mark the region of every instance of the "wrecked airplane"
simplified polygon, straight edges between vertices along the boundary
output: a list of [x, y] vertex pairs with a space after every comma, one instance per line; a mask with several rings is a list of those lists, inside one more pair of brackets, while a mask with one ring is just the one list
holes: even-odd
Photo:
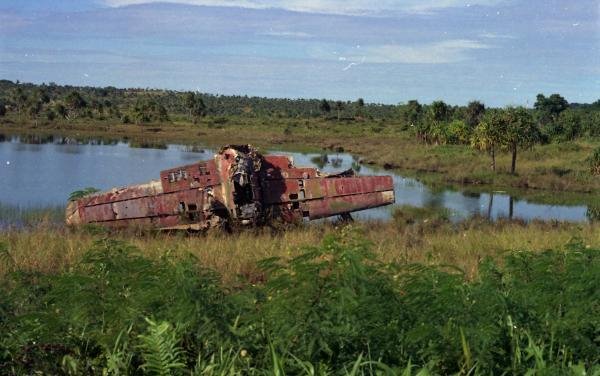
[[295, 167], [291, 157], [279, 155], [261, 155], [251, 145], [232, 145], [224, 147], [210, 160], [165, 170], [160, 173], [160, 180], [154, 180], [144, 184], [134, 185], [93, 194], [69, 202], [66, 211], [66, 221], [67, 225], [95, 224], [113, 227], [149, 227], [164, 230], [204, 230], [217, 227], [260, 226], [275, 220], [286, 222], [296, 222], [306, 218], [310, 220], [334, 216], [349, 217], [351, 212], [392, 204], [395, 200], [392, 176], [358, 176], [351, 170], [335, 174], [325, 174], [314, 168]]

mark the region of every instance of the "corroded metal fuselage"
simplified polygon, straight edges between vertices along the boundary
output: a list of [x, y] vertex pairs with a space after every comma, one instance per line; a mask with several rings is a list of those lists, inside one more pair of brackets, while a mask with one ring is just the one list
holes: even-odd
[[321, 174], [318, 169], [295, 167], [290, 157], [274, 155], [262, 156], [250, 145], [224, 147], [210, 160], [165, 170], [160, 173], [160, 180], [154, 180], [144, 184], [129, 186], [91, 195], [69, 202], [66, 212], [66, 221], [68, 225], [91, 223], [115, 227], [141, 226], [167, 230], [174, 229], [201, 230], [224, 225], [261, 225], [273, 220], [289, 222], [299, 221], [303, 218], [315, 219], [338, 215], [394, 203], [393, 182], [391, 176], [355, 176], [351, 170], [332, 175]]

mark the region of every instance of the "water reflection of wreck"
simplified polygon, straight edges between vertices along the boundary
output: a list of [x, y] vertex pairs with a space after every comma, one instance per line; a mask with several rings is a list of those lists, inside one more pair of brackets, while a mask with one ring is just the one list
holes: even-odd
[[394, 203], [394, 188], [391, 176], [356, 176], [352, 169], [336, 174], [323, 174], [316, 168], [294, 167], [291, 157], [274, 155], [263, 156], [249, 145], [223, 147], [211, 160], [165, 170], [160, 173], [160, 181], [152, 181], [145, 184], [129, 186], [87, 196], [68, 203], [65, 222], [71, 225], [93, 223], [115, 227], [142, 226], [164, 229], [180, 229], [199, 230], [226, 225], [261, 225], [274, 220], [293, 222], [307, 218], [311, 220], [338, 215], [346, 217], [352, 212]]

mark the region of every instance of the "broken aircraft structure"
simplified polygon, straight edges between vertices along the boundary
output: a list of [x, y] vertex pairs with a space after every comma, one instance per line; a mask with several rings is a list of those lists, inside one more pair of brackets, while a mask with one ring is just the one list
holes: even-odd
[[160, 173], [160, 180], [154, 180], [144, 184], [134, 185], [93, 194], [69, 202], [66, 211], [66, 224], [74, 225], [91, 223], [113, 227], [150, 227], [165, 230], [201, 230], [225, 226], [259, 226], [274, 220], [293, 222], [306, 218], [310, 220], [334, 216], [348, 216], [352, 212], [391, 204], [395, 202], [393, 182], [391, 176], [358, 176], [351, 170], [335, 174], [325, 174], [314, 168], [295, 167], [291, 157], [279, 155], [261, 155], [251, 145], [232, 145], [224, 147], [210, 160], [165, 170]]

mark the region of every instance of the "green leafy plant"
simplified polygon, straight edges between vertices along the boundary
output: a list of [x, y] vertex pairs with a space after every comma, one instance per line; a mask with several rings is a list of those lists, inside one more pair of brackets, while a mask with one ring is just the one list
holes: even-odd
[[178, 338], [177, 332], [169, 323], [165, 321], [158, 323], [146, 318], [148, 324], [147, 333], [138, 336], [141, 342], [139, 346], [142, 351], [144, 362], [141, 367], [147, 374], [152, 375], [165, 376], [178, 374], [186, 367], [182, 360], [183, 356], [183, 349], [178, 346]]
[[70, 201], [74, 201], [84, 197], [100, 191], [99, 189], [92, 187], [88, 187], [81, 190], [79, 190], [72, 192], [69, 196], [68, 200]]

